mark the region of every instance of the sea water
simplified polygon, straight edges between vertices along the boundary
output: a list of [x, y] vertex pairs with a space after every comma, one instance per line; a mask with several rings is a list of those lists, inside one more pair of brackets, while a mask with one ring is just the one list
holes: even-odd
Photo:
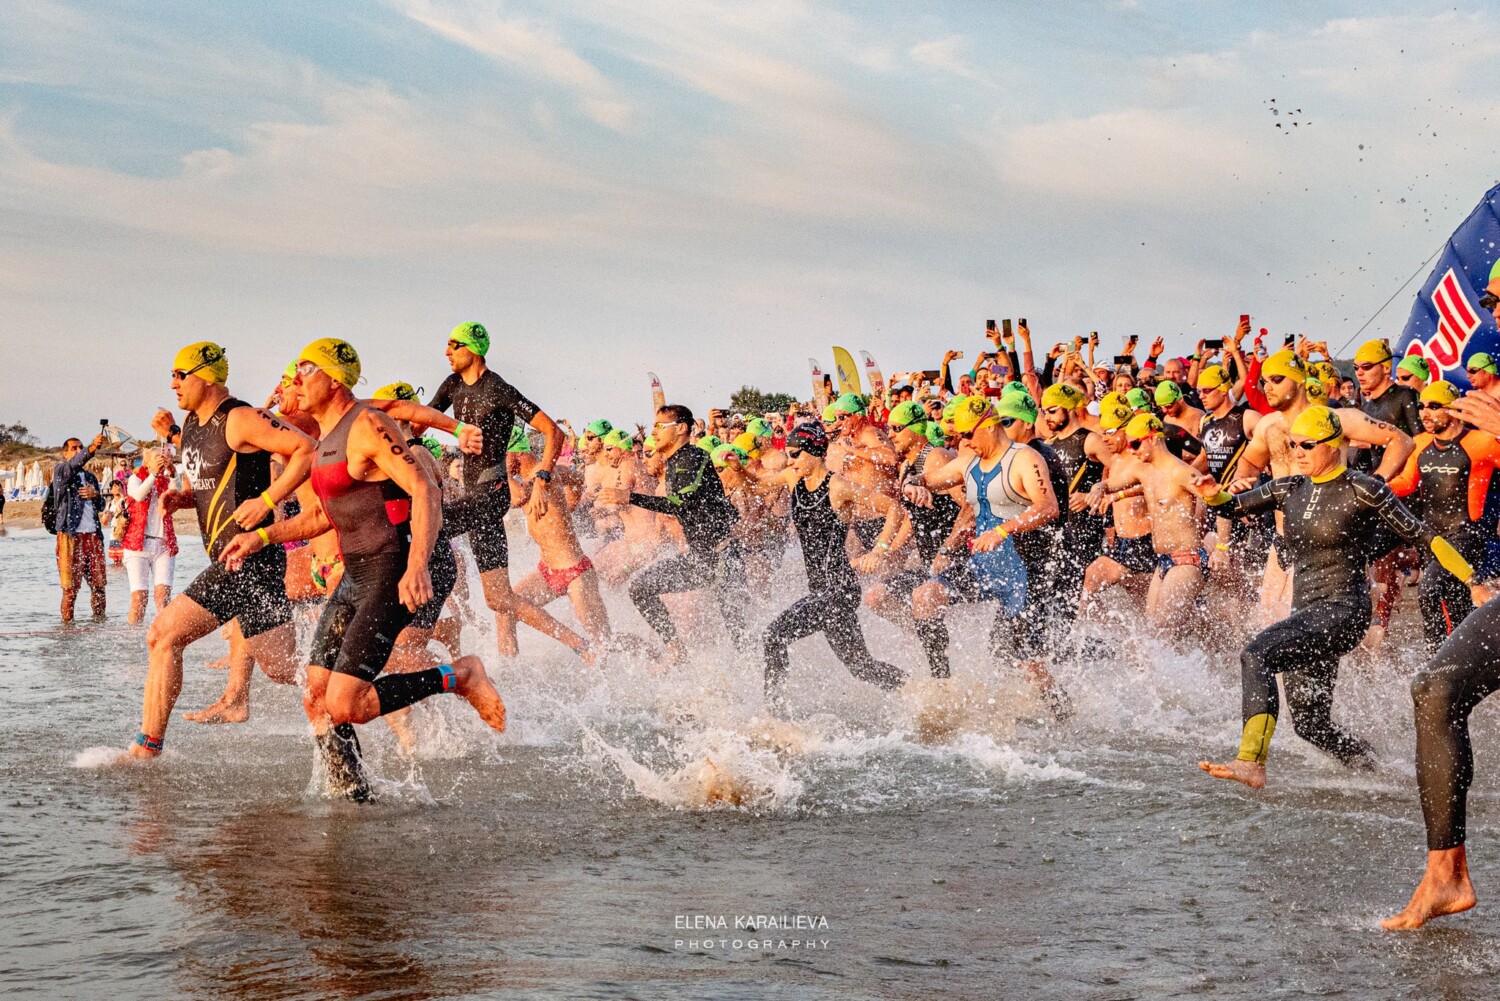
[[[125, 574], [110, 569], [108, 621], [59, 627], [52, 536], [14, 529], [0, 541], [0, 993], [16, 996], [142, 998], [858, 998], [1491, 997], [1500, 967], [1497, 728], [1489, 705], [1475, 712], [1476, 778], [1469, 818], [1480, 909], [1412, 934], [1382, 933], [1377, 920], [1403, 905], [1424, 861], [1407, 682], [1418, 655], [1351, 659], [1339, 681], [1336, 715], [1377, 747], [1379, 770], [1351, 774], [1299, 741], [1288, 722], [1275, 736], [1270, 787], [1260, 794], [1203, 776], [1195, 762], [1233, 756], [1240, 722], [1235, 637], [1219, 627], [1212, 652], [1178, 652], [1141, 636], [1122, 602], [1098, 631], [1110, 646], [1055, 669], [1078, 709], [1068, 726], [1043, 725], [1029, 689], [986, 655], [987, 609], [954, 611], [954, 681], [919, 681], [891, 696], [851, 679], [819, 637], [793, 645], [788, 721], [767, 717], [760, 701], [760, 652], [729, 647], [710, 607], [695, 610], [709, 626], [689, 664], [664, 673], [618, 654], [596, 669], [523, 627], [520, 657], [500, 661], [483, 615], [464, 631], [465, 646], [482, 653], [511, 714], [509, 731], [496, 737], [457, 699], [437, 696], [413, 711], [418, 750], [408, 757], [379, 722], [361, 728], [381, 801], [361, 807], [317, 795], [312, 745], [296, 691], [256, 676], [248, 724], [199, 727], [180, 716], [217, 698], [225, 675], [204, 666], [226, 650], [216, 635], [188, 649], [182, 697], [158, 762], [121, 767], [116, 754], [137, 732], [146, 659], [144, 628], [125, 627]], [[872, 650], [920, 678], [927, 672], [916, 642], [891, 624], [864, 618]], [[806, 589], [793, 551], [767, 601], [746, 595], [757, 628]], [[617, 630], [644, 635], [647, 628], [621, 593], [606, 596]], [[207, 562], [190, 540], [178, 565], [179, 589]], [[1408, 590], [1398, 633], [1414, 652]], [[515, 545], [516, 573], [533, 565], [534, 548]], [[313, 618], [298, 614], [304, 650]]]

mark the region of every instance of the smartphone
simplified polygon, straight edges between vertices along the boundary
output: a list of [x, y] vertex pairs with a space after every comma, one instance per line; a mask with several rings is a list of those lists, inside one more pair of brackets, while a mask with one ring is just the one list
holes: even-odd
[[1294, 347], [1295, 341], [1295, 335], [1288, 333], [1290, 334], [1285, 335], [1283, 342], [1284, 348]]
[[986, 322], [986, 327], [987, 331], [992, 332], [996, 331], [996, 321], [993, 319], [988, 319]]
[[1205, 350], [1222, 350], [1224, 346], [1224, 342], [1223, 339], [1213, 339], [1209, 340], [1205, 340], [1204, 345]]
[[1250, 322], [1250, 314], [1240, 314], [1239, 321], [1240, 326], [1248, 327]]
[[1097, 331], [1091, 331], [1090, 337], [1089, 339], [1092, 344], [1097, 344], [1099, 340], [1099, 335]]
[[1008, 337], [1012, 336], [1012, 322], [1010, 318], [1006, 318], [1002, 320], [1002, 333], [1004, 337]]
[[932, 382], [937, 382], [941, 380], [941, 370], [925, 370], [920, 373], [920, 376]]
[[1019, 318], [1017, 322], [1019, 327], [1029, 329], [1026, 318]]
[[953, 360], [960, 360], [964, 358], [964, 355], [962, 351], [958, 351], [953, 355]]
[[1134, 362], [1133, 356], [1129, 355], [1116, 355], [1114, 358], [1114, 363], [1117, 367], [1126, 366], [1133, 366]]

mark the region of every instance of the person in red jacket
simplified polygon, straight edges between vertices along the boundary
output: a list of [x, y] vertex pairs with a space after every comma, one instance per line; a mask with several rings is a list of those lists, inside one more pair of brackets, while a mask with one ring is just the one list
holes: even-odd
[[172, 589], [178, 545], [171, 516], [162, 516], [159, 498], [171, 489], [171, 466], [161, 452], [150, 451], [145, 454], [144, 463], [128, 478], [127, 491], [129, 502], [123, 561], [128, 575], [130, 591], [129, 623], [133, 625], [143, 621], [149, 588], [154, 584], [155, 607], [159, 611], [165, 607]]

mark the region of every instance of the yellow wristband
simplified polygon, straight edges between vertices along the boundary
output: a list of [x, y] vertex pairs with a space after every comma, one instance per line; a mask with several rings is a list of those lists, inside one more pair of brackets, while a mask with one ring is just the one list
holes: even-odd
[[1002, 541], [1008, 538], [1010, 534], [1003, 526], [997, 526], [993, 531], [997, 533]]
[[270, 497], [268, 491], [263, 491], [260, 497], [267, 505], [270, 510], [274, 512], [276, 509], [276, 504]]
[[255, 529], [255, 533], [259, 536], [265, 545], [271, 545], [271, 541], [266, 529], [264, 527]]

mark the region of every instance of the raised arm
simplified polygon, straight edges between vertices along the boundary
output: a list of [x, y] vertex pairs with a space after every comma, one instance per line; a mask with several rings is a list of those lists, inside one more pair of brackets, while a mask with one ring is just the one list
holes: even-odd
[[236, 451], [262, 450], [281, 457], [284, 464], [280, 473], [260, 496], [245, 500], [235, 512], [233, 519], [242, 529], [251, 529], [265, 519], [267, 512], [274, 512], [278, 504], [293, 493], [309, 477], [318, 444], [308, 435], [266, 412], [245, 405], [230, 411], [225, 426], [227, 443]]

